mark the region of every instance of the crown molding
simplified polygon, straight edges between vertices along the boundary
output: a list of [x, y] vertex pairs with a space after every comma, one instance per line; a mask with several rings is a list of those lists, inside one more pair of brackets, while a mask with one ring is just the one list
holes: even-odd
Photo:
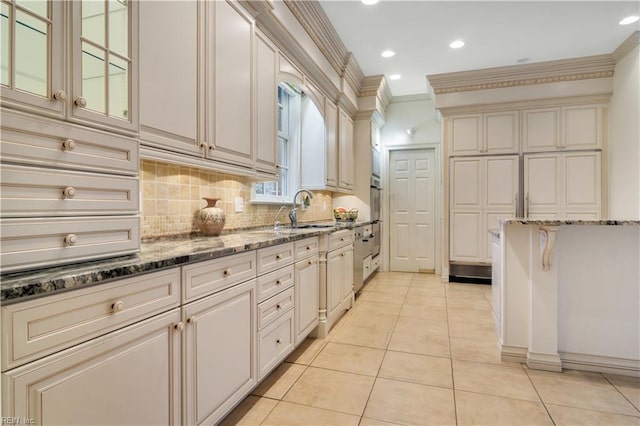
[[410, 95], [394, 96], [392, 99], [392, 103], [410, 102], [427, 101], [432, 100], [431, 96], [428, 94], [413, 94], [415, 95]]
[[540, 84], [611, 77], [614, 71], [615, 61], [611, 54], [594, 56], [510, 66], [432, 75], [426, 76], [436, 95], [449, 93], [473, 91]]
[[617, 62], [627, 55], [633, 49], [640, 44], [640, 31], [636, 31], [630, 35], [612, 54], [613, 59]]

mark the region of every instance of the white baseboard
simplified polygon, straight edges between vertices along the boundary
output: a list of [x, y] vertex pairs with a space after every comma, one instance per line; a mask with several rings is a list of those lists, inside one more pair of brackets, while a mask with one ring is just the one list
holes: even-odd
[[501, 345], [501, 360], [506, 362], [525, 363], [527, 362], [527, 348], [521, 347], [515, 347], [511, 346]]
[[537, 353], [527, 352], [527, 366], [532, 369], [549, 371], [556, 372], [562, 372], [562, 362], [559, 355]]
[[640, 377], [640, 360], [627, 359], [612, 357], [589, 355], [573, 353], [560, 352], [560, 357], [562, 361], [562, 367], [568, 369], [614, 374], [636, 377]]

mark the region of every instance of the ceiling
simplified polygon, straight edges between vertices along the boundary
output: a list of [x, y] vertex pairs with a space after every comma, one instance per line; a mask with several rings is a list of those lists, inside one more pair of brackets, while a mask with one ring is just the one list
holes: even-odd
[[[617, 24], [623, 17], [640, 14], [640, 1], [590, 1], [417, 1], [383, 0], [369, 7], [358, 0], [325, 0], [320, 3], [348, 50], [353, 52], [365, 75], [400, 74], [402, 79], [389, 82], [392, 95], [398, 96], [429, 93], [426, 75], [512, 65], [612, 53], [629, 35], [640, 28], [639, 22], [624, 26]], [[448, 44], [457, 39], [463, 39], [466, 45], [459, 49], [451, 49]], [[382, 58], [379, 53], [388, 49], [397, 53], [391, 58]]]

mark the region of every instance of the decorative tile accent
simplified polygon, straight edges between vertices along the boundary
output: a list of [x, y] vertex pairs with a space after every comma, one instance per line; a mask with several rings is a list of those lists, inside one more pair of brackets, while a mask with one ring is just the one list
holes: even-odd
[[[207, 204], [202, 197], [213, 197], [222, 198], [216, 205], [224, 210], [226, 217], [225, 232], [251, 227], [272, 225], [280, 205], [250, 204], [251, 190], [251, 182], [249, 178], [190, 167], [169, 164], [148, 160], [141, 160], [142, 214], [142, 239], [199, 233], [195, 220], [196, 212]], [[314, 196], [309, 207], [299, 211], [299, 222], [332, 220], [332, 194], [327, 191], [313, 191]], [[234, 197], [241, 197], [244, 201], [244, 212], [235, 213]], [[283, 224], [288, 222], [286, 212], [282, 212], [279, 219]], [[322, 211], [323, 202], [327, 205], [326, 211]]]

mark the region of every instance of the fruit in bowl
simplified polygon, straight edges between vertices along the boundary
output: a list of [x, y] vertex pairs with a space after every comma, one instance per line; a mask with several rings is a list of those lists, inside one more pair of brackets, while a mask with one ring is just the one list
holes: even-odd
[[339, 221], [347, 220], [348, 212], [346, 208], [342, 207], [338, 207], [333, 210], [334, 218]]

